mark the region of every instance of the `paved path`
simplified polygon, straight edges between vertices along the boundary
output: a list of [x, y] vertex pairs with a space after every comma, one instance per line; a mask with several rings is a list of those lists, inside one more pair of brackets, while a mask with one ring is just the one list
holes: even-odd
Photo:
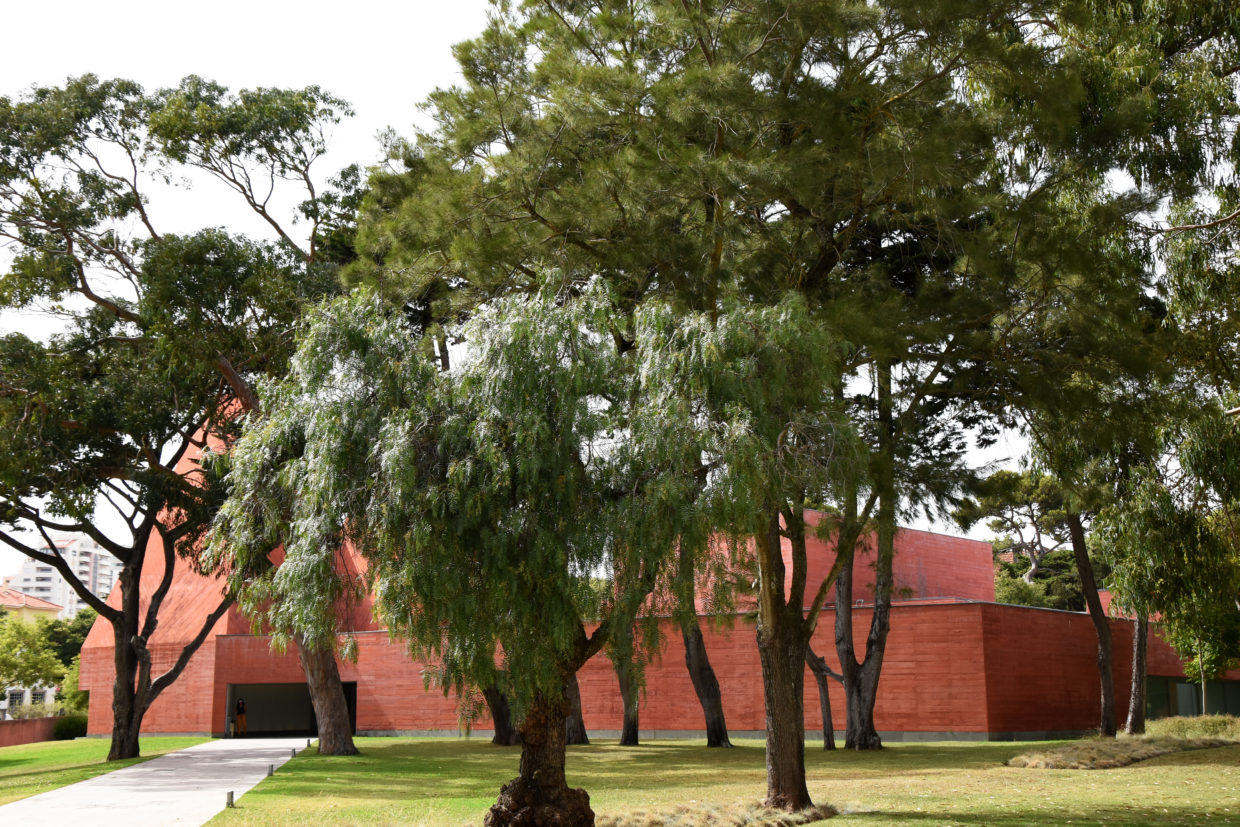
[[266, 777], [269, 764], [278, 768], [291, 757], [291, 751], [305, 749], [306, 737], [215, 740], [9, 804], [0, 806], [0, 825], [20, 825], [24, 827], [64, 827], [70, 825], [109, 827], [152, 827], [156, 825], [201, 825], [225, 808], [227, 792], [232, 791], [236, 800]]

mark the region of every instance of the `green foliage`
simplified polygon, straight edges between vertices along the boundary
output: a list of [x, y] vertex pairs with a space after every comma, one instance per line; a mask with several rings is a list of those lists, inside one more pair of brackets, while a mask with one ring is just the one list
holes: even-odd
[[[171, 574], [176, 554], [195, 550], [223, 492], [208, 470], [186, 461], [206, 439], [231, 440], [240, 413], [254, 402], [251, 384], [284, 371], [289, 353], [289, 329], [305, 305], [335, 291], [335, 263], [316, 256], [320, 227], [347, 242], [346, 193], [317, 187], [311, 167], [325, 150], [326, 132], [349, 110], [322, 90], [244, 90], [236, 94], [192, 76], [175, 89], [149, 93], [133, 82], [83, 75], [57, 87], [38, 87], [16, 98], [0, 97], [0, 236], [11, 255], [0, 275], [0, 307], [53, 309], [59, 322], [41, 342], [14, 333], [0, 338], [0, 432], [7, 448], [0, 457], [0, 540], [72, 579], [77, 575], [52, 548], [46, 531], [82, 531], [124, 563], [120, 584], [140, 583], [143, 561], [159, 556]], [[85, 598], [131, 645], [118, 652], [117, 723], [116, 756], [132, 753], [145, 707], [185, 668], [181, 660], [162, 673], [151, 669], [145, 642], [156, 630], [161, 600], [123, 592], [120, 607]], [[163, 233], [148, 190], [202, 170], [235, 192], [239, 205], [263, 219], [280, 240], [259, 242], [214, 227], [180, 234]], [[268, 209], [277, 190], [303, 190], [308, 240], [297, 241], [286, 228], [289, 219]], [[68, 664], [78, 629], [65, 631], [60, 658]], [[33, 544], [22, 540], [21, 529], [41, 538]], [[232, 598], [223, 594], [219, 614]]]
[[72, 669], [71, 664], [77, 660], [84, 641], [98, 614], [92, 609], [86, 608], [81, 610], [69, 620], [59, 619], [40, 619], [41, 633], [55, 653], [58, 660], [66, 669]]
[[88, 713], [90, 690], [80, 690], [80, 654], [76, 654], [73, 658], [65, 673], [58, 695], [58, 700], [64, 710], [70, 714], [84, 715]]
[[1052, 599], [1048, 596], [1045, 584], [1035, 582], [1031, 584], [1019, 577], [1012, 576], [1004, 571], [997, 571], [995, 581], [995, 601], [1002, 604], [1023, 605], [1046, 608], [1052, 608]]
[[87, 716], [83, 714], [72, 714], [60, 717], [55, 723], [53, 731], [53, 740], [60, 741], [85, 737], [87, 733]]
[[[347, 538], [365, 555], [381, 613], [391, 629], [407, 638], [415, 654], [440, 662], [439, 680], [447, 689], [499, 684], [518, 704], [554, 689], [605, 641], [611, 624], [632, 623], [647, 594], [668, 577], [676, 539], [684, 534], [695, 484], [680, 473], [687, 448], [657, 440], [660, 410], [640, 396], [635, 366], [611, 341], [614, 308], [604, 291], [594, 286], [576, 298], [548, 295], [498, 301], [480, 311], [463, 333], [472, 355], [448, 374], [418, 355], [419, 345], [405, 319], [381, 308], [367, 291], [325, 306], [308, 321], [288, 377], [265, 394], [268, 416], [252, 421], [230, 455], [232, 496], [221, 512], [210, 548], [212, 562], [227, 558], [244, 603], [278, 628], [295, 627], [324, 644], [335, 639], [334, 603], [360, 584], [340, 581], [335, 549]], [[254, 565], [281, 537], [287, 554], [280, 568], [256, 576]], [[599, 572], [609, 574], [610, 589], [596, 588]], [[599, 620], [601, 629], [587, 636], [584, 623]]]
[[0, 683], [4, 686], [15, 686], [32, 687], [40, 685], [48, 686], [56, 684], [64, 673], [64, 668], [58, 660], [55, 650], [39, 624], [8, 617], [0, 619]]
[[1164, 435], [1167, 452], [1179, 460], [1179, 466], [1147, 465], [1125, 503], [1104, 516], [1100, 542], [1113, 566], [1112, 582], [1118, 602], [1133, 611], [1159, 616], [1160, 634], [1187, 660], [1186, 675], [1192, 680], [1215, 677], [1240, 662], [1240, 609], [1235, 600], [1240, 591], [1240, 548], [1237, 544], [1235, 509], [1240, 505], [1229, 482], [1236, 470], [1231, 467], [1240, 430], [1214, 405]]

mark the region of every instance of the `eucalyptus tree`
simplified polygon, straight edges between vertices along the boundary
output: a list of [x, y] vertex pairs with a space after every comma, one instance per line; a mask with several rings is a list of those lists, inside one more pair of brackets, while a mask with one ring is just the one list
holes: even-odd
[[[1185, 674], [1201, 683], [1202, 711], [1206, 710], [1206, 682], [1240, 662], [1240, 607], [1235, 600], [1240, 591], [1240, 559], [1236, 529], [1236, 462], [1240, 455], [1240, 439], [1219, 404], [1207, 404], [1195, 418], [1163, 430], [1167, 453], [1139, 469], [1139, 477], [1127, 499], [1100, 519], [1102, 545], [1113, 563], [1111, 586], [1117, 603], [1137, 615], [1142, 625], [1156, 615], [1160, 633], [1188, 663]], [[1128, 730], [1144, 728], [1143, 710], [1130, 710]]]
[[587, 794], [565, 783], [567, 685], [584, 662], [602, 649], [618, 626], [632, 627], [657, 585], [670, 579], [677, 541], [692, 518], [696, 479], [685, 471], [687, 448], [663, 429], [664, 412], [641, 388], [642, 372], [611, 341], [617, 309], [599, 284], [577, 297], [555, 292], [497, 300], [480, 309], [461, 333], [471, 354], [449, 372], [440, 371], [406, 314], [387, 309], [365, 289], [321, 308], [305, 327], [289, 375], [264, 395], [265, 417], [249, 421], [231, 456], [230, 499], [220, 513], [213, 542], [242, 559], [263, 554], [275, 535], [285, 540], [285, 562], [242, 590], [246, 603], [274, 597], [267, 614], [276, 628], [295, 621], [314, 641], [334, 634], [333, 606], [344, 588], [333, 560], [341, 542], [348, 541], [364, 556], [380, 614], [417, 656], [432, 662], [444, 690], [497, 686], [510, 698], [518, 713], [522, 752], [518, 777], [504, 787], [486, 823], [593, 823]]
[[[114, 642], [113, 731], [109, 759], [135, 757], [142, 718], [152, 702], [175, 680], [234, 598], [225, 591], [198, 631], [168, 663], [153, 658], [149, 646], [175, 574], [177, 554], [192, 551], [221, 493], [194, 460], [207, 439], [229, 439], [239, 410], [250, 404], [253, 378], [281, 371], [287, 356], [287, 331], [305, 303], [332, 291], [333, 271], [287, 243], [256, 242], [214, 228], [181, 235], [160, 231], [162, 220], [150, 190], [194, 165], [185, 147], [211, 145], [246, 189], [249, 207], [263, 206], [263, 194], [289, 177], [306, 176], [324, 149], [321, 131], [348, 111], [341, 102], [313, 87], [302, 91], [244, 94], [197, 101], [190, 125], [176, 112], [177, 90], [149, 94], [130, 81], [102, 81], [90, 75], [0, 101], [0, 232], [10, 254], [0, 286], [3, 307], [42, 309], [58, 328], [41, 342], [16, 333], [0, 338], [0, 426], [7, 448], [0, 462], [1, 542], [56, 569], [112, 629]], [[122, 563], [116, 606], [91, 594], [50, 540], [49, 531], [83, 531]], [[143, 573], [154, 560], [162, 561], [163, 575], [142, 593]], [[308, 206], [324, 199], [310, 190]], [[179, 124], [175, 148], [168, 133]]]
[[[841, 506], [847, 518], [840, 566], [869, 527], [879, 526], [880, 598], [863, 660], [852, 651], [851, 614], [842, 608], [836, 621], [858, 747], [879, 746], [872, 715], [889, 619], [891, 554], [899, 503], [926, 493], [932, 506], [951, 496], [973, 401], [993, 388], [983, 368], [1006, 319], [1019, 229], [1034, 224], [1063, 174], [1024, 170], [1025, 181], [1010, 183], [1009, 169], [1021, 166], [1018, 140], [1031, 136], [1053, 151], [1071, 143], [1082, 118], [1080, 73], [1040, 21], [1054, 21], [1055, 3], [926, 4], [740, 0], [701, 3], [547, 2], [502, 5], [481, 37], [457, 47], [465, 84], [432, 94], [428, 108], [437, 125], [415, 141], [393, 143], [395, 169], [373, 178], [352, 275], [448, 324], [494, 294], [539, 290], [547, 270], [607, 282], [626, 313], [655, 298], [718, 321], [726, 299], [777, 308], [793, 291], [831, 323], [834, 337], [850, 346], [823, 393], [842, 400], [854, 432], [867, 438], [866, 461], [851, 464], [850, 483], [812, 496]], [[770, 802], [789, 807], [805, 806], [799, 736], [772, 734]], [[794, 696], [789, 660], [772, 674], [771, 727], [786, 726], [780, 704]], [[747, 492], [769, 508], [761, 532], [776, 524], [786, 490]], [[776, 658], [802, 660], [804, 643], [775, 633], [771, 615], [763, 645], [795, 646]], [[809, 587], [810, 628], [829, 595], [830, 582]], [[620, 350], [633, 345], [624, 325], [614, 332]], [[1054, 113], [1052, 127], [1033, 117], [1044, 104]], [[782, 567], [761, 566], [761, 577], [785, 576]], [[947, 463], [934, 462], [926, 446], [943, 450]], [[1010, 149], [1011, 163], [999, 163], [995, 147]], [[800, 562], [788, 576], [806, 576]]]

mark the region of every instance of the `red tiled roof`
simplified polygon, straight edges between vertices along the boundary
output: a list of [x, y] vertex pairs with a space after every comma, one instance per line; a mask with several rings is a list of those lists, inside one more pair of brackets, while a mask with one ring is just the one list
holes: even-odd
[[26, 594], [10, 587], [0, 587], [0, 608], [9, 609], [30, 608], [40, 610], [51, 610], [60, 611], [63, 607], [37, 597]]

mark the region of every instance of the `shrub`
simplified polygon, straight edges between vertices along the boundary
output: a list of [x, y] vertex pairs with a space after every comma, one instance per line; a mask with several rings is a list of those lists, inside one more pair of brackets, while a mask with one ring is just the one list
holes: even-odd
[[8, 714], [11, 719], [19, 720], [32, 719], [46, 717], [53, 717], [56, 713], [56, 705], [53, 703], [41, 703], [39, 704], [23, 704], [16, 707], [9, 707]]
[[85, 736], [87, 732], [87, 717], [83, 715], [68, 715], [58, 719], [53, 730], [53, 740], [68, 740]]

